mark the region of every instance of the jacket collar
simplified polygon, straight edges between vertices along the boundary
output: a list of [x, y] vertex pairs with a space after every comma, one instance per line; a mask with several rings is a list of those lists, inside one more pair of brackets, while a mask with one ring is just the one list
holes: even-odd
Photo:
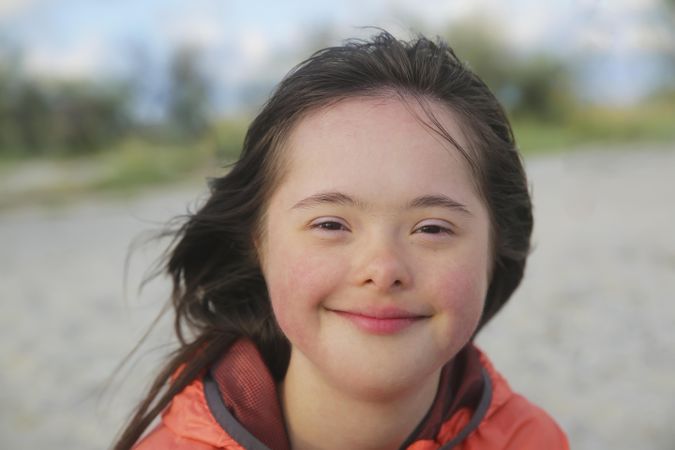
[[[204, 392], [210, 411], [218, 423], [234, 440], [247, 449], [260, 450], [289, 450], [290, 447], [276, 390], [276, 384], [254, 344], [248, 340], [238, 340], [218, 361], [204, 379]], [[451, 418], [460, 409], [467, 408], [474, 412], [470, 421], [444, 448], [451, 448], [478, 426], [486, 412], [491, 393], [490, 382], [481, 364], [479, 351], [470, 342], [443, 368], [437, 394], [427, 414], [400, 448], [405, 448], [420, 440], [434, 441], [443, 423]]]

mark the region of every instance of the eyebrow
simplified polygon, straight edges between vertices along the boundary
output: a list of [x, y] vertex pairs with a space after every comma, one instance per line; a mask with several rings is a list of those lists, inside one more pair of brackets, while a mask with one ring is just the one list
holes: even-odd
[[[296, 203], [291, 209], [305, 209], [327, 204], [332, 205], [336, 205], [353, 206], [362, 209], [368, 209], [367, 203], [340, 192], [321, 192], [305, 198]], [[417, 197], [406, 204], [405, 209], [410, 209], [434, 207], [440, 207], [458, 211], [472, 215], [465, 205], [445, 195], [439, 194], [425, 195]]]
[[366, 209], [366, 204], [346, 194], [339, 192], [321, 192], [303, 199], [295, 204], [291, 209], [304, 209], [326, 204], [354, 206]]
[[426, 195], [418, 197], [409, 202], [407, 206], [408, 209], [431, 207], [440, 207], [459, 211], [471, 215], [471, 214], [465, 205], [445, 195], [439, 194], [432, 195]]

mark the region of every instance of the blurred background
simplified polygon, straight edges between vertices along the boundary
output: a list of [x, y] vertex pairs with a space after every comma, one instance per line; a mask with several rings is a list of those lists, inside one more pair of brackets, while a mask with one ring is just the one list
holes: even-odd
[[251, 2], [203, 0], [184, 1], [6, 0], [0, 1], [0, 289], [0, 447], [106, 448], [167, 349], [169, 332], [160, 326], [145, 350], [111, 382], [107, 379], [160, 309], [169, 289], [163, 280], [139, 294], [134, 290], [163, 247], [161, 243], [143, 246], [126, 259], [132, 241], [203, 200], [206, 177], [217, 176], [237, 157], [246, 127], [281, 77], [314, 50], [375, 33], [365, 26], [380, 26], [405, 39], [419, 32], [444, 37], [492, 89], [508, 110], [532, 180], [537, 220], [534, 251], [526, 283], [503, 314], [479, 339], [515, 386], [549, 410], [570, 434], [574, 448], [675, 448], [675, 434], [666, 423], [675, 411], [675, 309], [675, 241], [669, 228], [675, 221], [675, 20], [674, 0], [432, 1], [396, 0]]
[[[149, 1], [141, 3], [74, 0], [3, 0], [0, 10], [0, 167], [4, 188], [12, 193], [2, 197], [1, 206], [95, 190], [112, 191], [184, 178], [236, 157], [246, 124], [284, 74], [313, 51], [349, 37], [365, 37], [374, 32], [360, 27], [371, 25], [383, 27], [404, 38], [416, 31], [447, 38], [461, 56], [482, 76], [511, 113], [521, 148], [528, 154], [553, 151], [596, 142], [666, 141], [675, 138], [675, 3], [671, 0], [560, 0], [540, 4], [533, 1], [430, 1], [421, 5], [413, 1], [263, 2], [255, 6], [239, 1]], [[39, 175], [29, 167], [42, 163]]]

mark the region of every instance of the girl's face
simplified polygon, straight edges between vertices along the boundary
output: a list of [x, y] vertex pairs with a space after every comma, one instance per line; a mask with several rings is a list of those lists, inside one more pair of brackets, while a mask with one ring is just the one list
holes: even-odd
[[[422, 125], [410, 111], [412, 107], [422, 118], [425, 114], [413, 101], [407, 106], [395, 98], [352, 98], [310, 114], [297, 125], [284, 148], [287, 165], [280, 184], [269, 201], [264, 230], [259, 243], [260, 256], [274, 312], [280, 326], [292, 344], [291, 365], [344, 392], [372, 398], [399, 394], [435, 382], [439, 369], [467, 343], [478, 324], [488, 284], [490, 260], [490, 225], [487, 210], [474, 189], [471, 172], [459, 152]], [[431, 108], [449, 133], [465, 146], [461, 127], [451, 112], [432, 102]]]

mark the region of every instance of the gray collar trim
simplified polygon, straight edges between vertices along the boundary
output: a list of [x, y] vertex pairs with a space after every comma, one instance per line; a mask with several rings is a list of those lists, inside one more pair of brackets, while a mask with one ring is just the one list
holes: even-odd
[[270, 450], [266, 445], [261, 442], [239, 423], [226, 406], [220, 394], [218, 385], [209, 372], [204, 379], [204, 394], [211, 413], [218, 423], [235, 441], [248, 450]]
[[[238, 443], [248, 450], [270, 450], [267, 446], [262, 443], [239, 423], [226, 406], [223, 401], [217, 384], [211, 375], [208, 372], [204, 379], [204, 391], [207, 403], [211, 413], [220, 426]], [[482, 373], [484, 384], [483, 392], [478, 406], [468, 424], [449, 442], [443, 445], [439, 450], [451, 450], [459, 444], [480, 425], [491, 403], [493, 391], [491, 380], [484, 367]]]
[[442, 446], [439, 450], [448, 450], [452, 449], [459, 444], [480, 425], [486, 414], [492, 401], [493, 388], [491, 380], [485, 368], [482, 368], [482, 374], [484, 382], [484, 389], [478, 406], [468, 424], [450, 441]]

